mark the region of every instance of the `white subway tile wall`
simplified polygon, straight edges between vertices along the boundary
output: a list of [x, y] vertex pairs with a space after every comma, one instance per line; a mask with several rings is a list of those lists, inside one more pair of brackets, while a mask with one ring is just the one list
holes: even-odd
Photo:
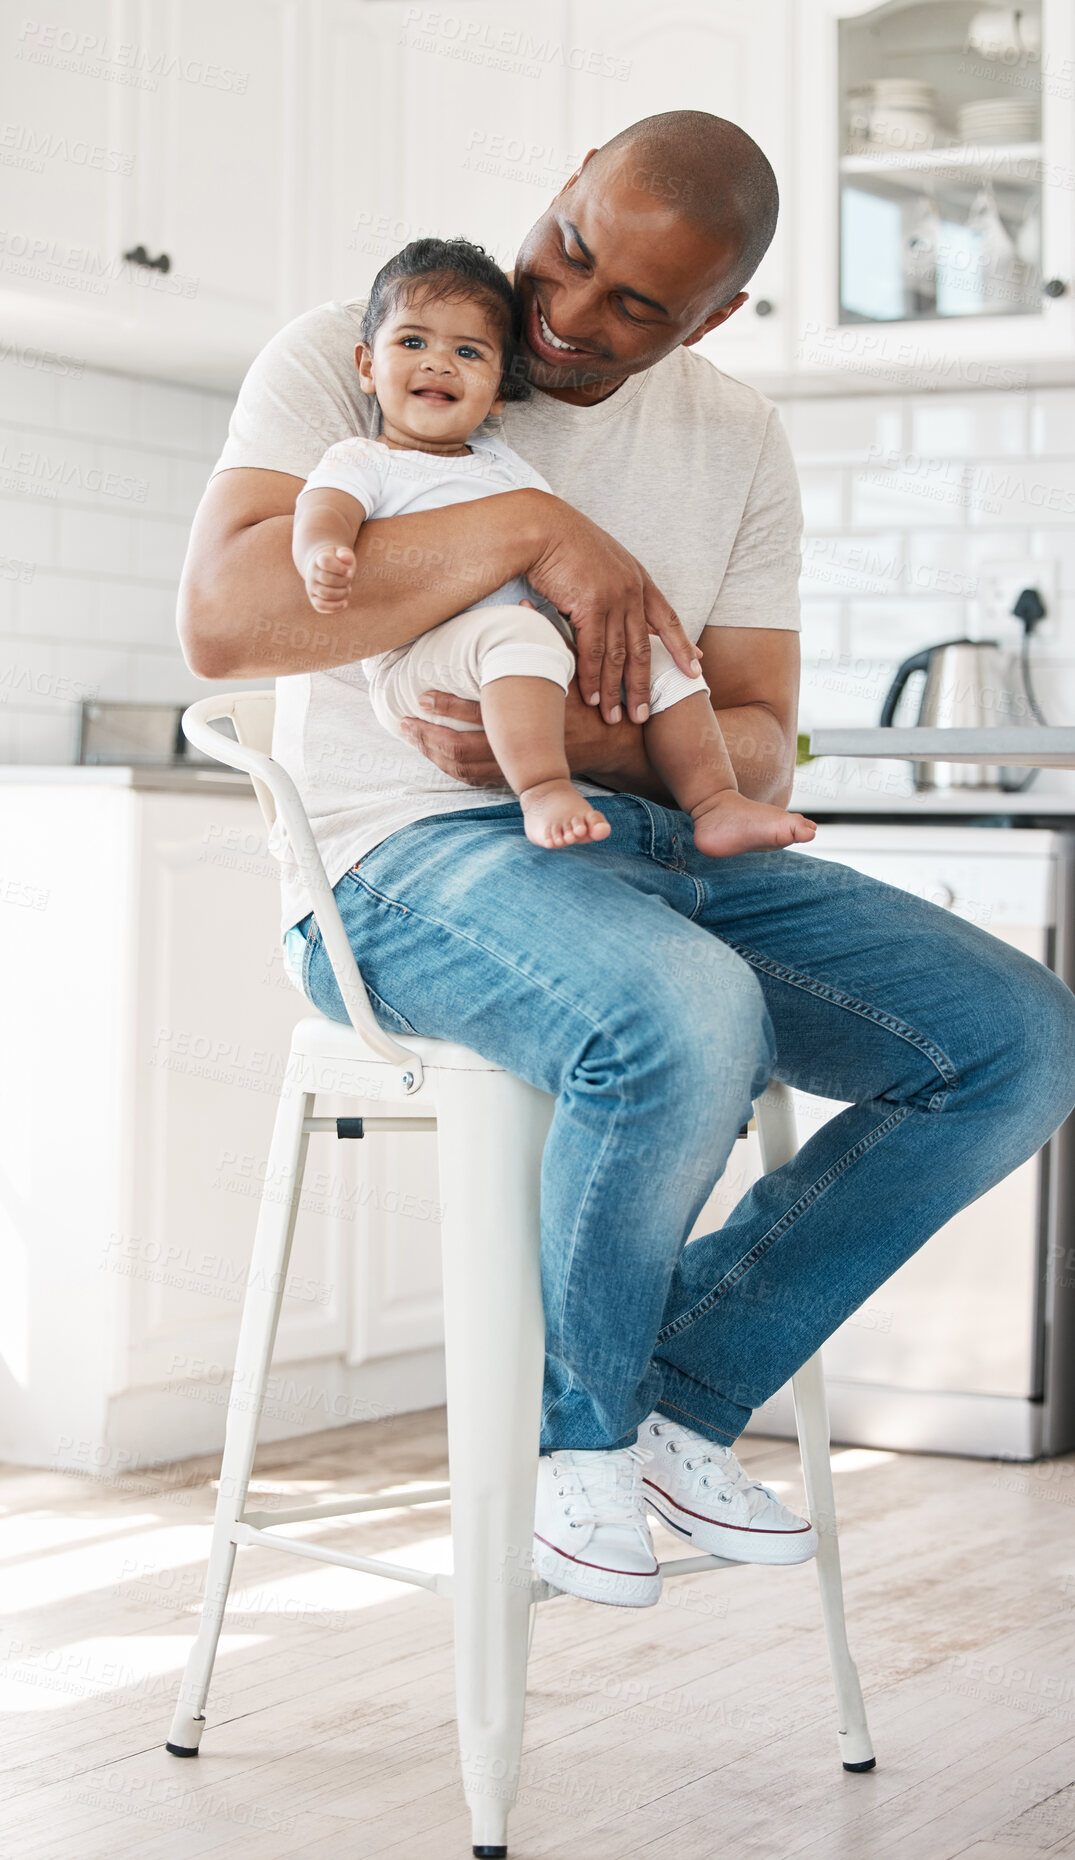
[[226, 432], [232, 396], [96, 371], [28, 349], [22, 361], [12, 352], [0, 361], [0, 762], [66, 763], [74, 759], [80, 699], [189, 702], [211, 688], [188, 671], [180, 651], [175, 624], [176, 587], [193, 513]]
[[954, 637], [995, 638], [1013, 654], [1022, 642], [1020, 623], [997, 614], [989, 601], [991, 566], [1001, 564], [1042, 588], [1050, 614], [1033, 637], [1038, 693], [1049, 722], [1075, 724], [1075, 389], [924, 395], [887, 394], [782, 401], [780, 410], [804, 484], [803, 661], [800, 727], [876, 725], [892, 673], [903, 659], [927, 644]]
[[[1024, 565], [1049, 592], [1049, 617], [1035, 638], [1040, 690], [1050, 721], [1075, 723], [1075, 389], [900, 396], [892, 394], [784, 401], [780, 409], [802, 477], [805, 512], [801, 726], [875, 724], [891, 674], [902, 659], [925, 644], [955, 636], [997, 637], [1014, 652], [1021, 636], [1015, 621], [997, 622], [983, 598], [992, 564]], [[31, 366], [10, 354], [0, 362], [0, 761], [61, 763], [73, 759], [79, 698], [191, 701], [209, 688], [186, 669], [174, 630], [176, 587], [191, 518], [226, 431], [231, 401], [228, 395], [56, 364]]]

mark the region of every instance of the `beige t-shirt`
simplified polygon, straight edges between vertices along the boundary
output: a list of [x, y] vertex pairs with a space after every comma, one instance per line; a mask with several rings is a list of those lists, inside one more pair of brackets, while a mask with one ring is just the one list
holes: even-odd
[[[681, 348], [592, 408], [569, 405], [538, 392], [481, 429], [499, 436], [547, 479], [554, 492], [616, 537], [645, 566], [695, 642], [706, 625], [798, 629], [801, 515], [796, 469], [775, 407], [758, 392], [724, 374], [693, 350]], [[373, 716], [361, 667], [357, 664], [278, 678], [273, 755], [289, 770], [306, 807], [331, 885], [371, 848], [404, 826], [429, 816], [500, 804], [513, 798], [509, 788], [476, 788], [445, 774], [415, 748], [385, 733]], [[358, 301], [322, 305], [285, 326], [254, 361], [241, 388], [217, 471], [250, 466], [307, 478], [329, 446], [347, 437], [376, 432], [377, 404], [360, 390], [353, 358], [365, 305]], [[270, 843], [282, 862], [284, 929], [311, 909], [279, 828]], [[310, 609], [311, 635], [329, 624]], [[608, 790], [580, 781], [582, 792], [597, 795]]]

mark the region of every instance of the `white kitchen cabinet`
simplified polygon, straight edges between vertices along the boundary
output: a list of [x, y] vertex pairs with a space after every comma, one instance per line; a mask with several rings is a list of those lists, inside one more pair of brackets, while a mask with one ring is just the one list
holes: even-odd
[[[326, 0], [317, 10], [311, 47], [310, 186], [307, 217], [309, 299], [362, 295], [385, 260], [405, 242], [428, 233], [461, 233], [486, 245], [506, 269], [513, 264], [518, 244], [586, 153], [643, 115], [692, 107], [733, 117], [758, 138], [775, 166], [784, 202], [778, 234], [751, 287], [751, 302], [701, 346], [714, 362], [734, 372], [784, 367], [790, 326], [789, 277], [791, 199], [788, 154], [790, 0], [762, 0], [746, 15], [729, 0], [658, 7], [649, 0], [557, 0], [540, 10], [505, 0], [473, 0], [459, 9], [418, 8], [398, 0]], [[353, 107], [360, 87], [365, 107]]]
[[700, 343], [699, 352], [733, 375], [782, 370], [790, 361], [792, 221], [801, 195], [793, 179], [791, 135], [791, 0], [757, 0], [747, 9], [730, 0], [676, 0], [658, 7], [652, 0], [580, 0], [571, 7], [571, 47], [577, 54], [569, 66], [571, 140], [580, 152], [601, 144], [639, 118], [671, 110], [700, 109], [733, 120], [756, 139], [774, 167], [781, 196], [781, 212], [774, 240], [748, 288], [750, 301]]
[[[1032, 0], [1022, 13], [1027, 41], [1040, 35], [1040, 54], [1020, 49], [988, 58], [970, 42], [989, 10], [967, 0], [798, 0], [795, 103], [796, 170], [802, 205], [796, 265], [795, 371], [812, 379], [835, 374], [880, 387], [1011, 386], [1020, 368], [1070, 355], [1075, 337], [1075, 108], [1075, 18], [1069, 0]], [[980, 135], [968, 128], [967, 110], [994, 114]], [[882, 98], [875, 85], [903, 86], [902, 99], [891, 90]], [[997, 107], [1011, 118], [1011, 131], [1001, 128]], [[1015, 15], [992, 9], [1001, 27]], [[907, 86], [921, 90], [917, 110]]]
[[309, 302], [364, 295], [385, 260], [409, 241], [428, 234], [465, 236], [485, 246], [505, 269], [511, 268], [521, 238], [571, 172], [574, 153], [567, 125], [567, 79], [560, 49], [567, 33], [567, 6], [554, 0], [537, 14], [524, 0], [469, 0], [460, 8], [421, 8], [395, 0], [324, 0], [311, 10], [308, 193], [303, 205]]
[[3, 232], [0, 236], [0, 282], [5, 320], [35, 302], [55, 302], [58, 314], [66, 308], [72, 323], [106, 309], [119, 233], [119, 205], [124, 184], [133, 174], [137, 158], [133, 146], [123, 139], [117, 86], [88, 79], [76, 51], [86, 38], [107, 46], [113, 9], [110, 0], [61, 0], [48, 10], [48, 23], [8, 16], [0, 68], [0, 152], [3, 162]]
[[[237, 784], [170, 792], [129, 786], [124, 772], [94, 769], [0, 783], [5, 863], [0, 899], [0, 961], [19, 986], [10, 992], [0, 1099], [11, 1161], [0, 1238], [5, 1290], [0, 1326], [8, 1385], [0, 1390], [0, 1457], [21, 1463], [88, 1465], [107, 1471], [211, 1449], [221, 1444], [228, 1385], [260, 1197], [276, 1192], [266, 1162], [279, 1084], [294, 1022], [312, 1011], [284, 973], [279, 940], [279, 881], [253, 795]], [[347, 1141], [313, 1136], [266, 1412], [267, 1436], [286, 1437], [442, 1400], [438, 1171], [432, 1135]], [[322, 1092], [317, 1114], [361, 1114], [363, 1107]]]
[[138, 162], [126, 201], [125, 250], [146, 243], [152, 257], [165, 250], [173, 262], [167, 276], [139, 266], [129, 267], [129, 284], [138, 294], [137, 319], [153, 352], [165, 356], [173, 349], [214, 360], [221, 381], [234, 381], [270, 335], [304, 305], [295, 260], [295, 243], [304, 205], [293, 193], [299, 167], [300, 88], [304, 81], [302, 6], [295, 0], [159, 0], [126, 0], [138, 43], [163, 44], [177, 61], [155, 90], [127, 91]]
[[[0, 313], [6, 340], [61, 351], [95, 365], [224, 387], [237, 385], [250, 360], [279, 325], [302, 306], [302, 282], [293, 257], [302, 208], [294, 192], [299, 170], [300, 92], [305, 79], [301, 0], [230, 0], [227, 8], [199, 0], [64, 0], [42, 20], [23, 19], [0, 64], [7, 206], [0, 243]], [[140, 249], [151, 263], [130, 262], [123, 255]]]
[[[2, 65], [8, 207], [0, 250], [0, 316], [8, 340], [58, 350], [101, 366], [233, 388], [267, 338], [295, 313], [326, 298], [361, 295], [390, 254], [422, 233], [463, 234], [485, 245], [504, 267], [586, 149], [652, 111], [694, 106], [729, 115], [757, 136], [774, 162], [784, 199], [780, 229], [743, 309], [703, 347], [732, 372], [773, 371], [786, 365], [790, 332], [789, 0], [761, 0], [745, 15], [729, 0], [688, 0], [661, 10], [649, 0], [553, 0], [536, 15], [528, 0], [467, 0], [462, 9], [422, 8], [396, 0], [176, 0], [62, 0], [45, 22], [23, 21]], [[139, 250], [170, 267], [125, 262], [123, 253]]]

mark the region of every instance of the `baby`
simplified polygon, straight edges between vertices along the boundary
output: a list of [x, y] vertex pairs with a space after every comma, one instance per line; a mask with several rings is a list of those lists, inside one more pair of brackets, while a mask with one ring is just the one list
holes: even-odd
[[[544, 479], [501, 441], [476, 430], [510, 400], [529, 397], [518, 354], [518, 312], [509, 279], [481, 249], [461, 239], [413, 241], [374, 278], [356, 357], [360, 387], [379, 402], [382, 429], [376, 439], [357, 437], [330, 447], [297, 499], [292, 553], [315, 611], [330, 615], [346, 608], [355, 569], [355, 542], [366, 520], [422, 511], [525, 487], [551, 491]], [[482, 722], [496, 760], [520, 802], [526, 836], [539, 847], [555, 849], [607, 837], [609, 822], [573, 784], [564, 749], [565, 694], [575, 671], [574, 637], [568, 622], [519, 577], [409, 643], [363, 661], [374, 713], [385, 729], [400, 737], [403, 717], [420, 715], [419, 694], [434, 687], [480, 702]], [[643, 727], [649, 757], [678, 802], [692, 816], [696, 846], [713, 857], [810, 840], [815, 827], [803, 817], [740, 795], [697, 657], [672, 627], [651, 645], [651, 714]]]

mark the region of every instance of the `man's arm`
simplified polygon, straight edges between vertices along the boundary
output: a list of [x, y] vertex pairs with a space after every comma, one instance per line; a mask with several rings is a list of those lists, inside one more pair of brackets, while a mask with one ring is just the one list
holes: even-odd
[[214, 475], [196, 514], [180, 589], [178, 620], [181, 640], [190, 668], [206, 678], [251, 677], [309, 672], [355, 662], [413, 640], [521, 574], [575, 624], [585, 694], [610, 723], [618, 719], [623, 681], [629, 715], [636, 716], [649, 697], [649, 630], [657, 631], [688, 676], [695, 653], [670, 605], [635, 558], [609, 534], [551, 493], [531, 488], [362, 525], [356, 544], [356, 566], [348, 604], [338, 615], [314, 616], [292, 557], [293, 513], [304, 481], [284, 473], [237, 467]]
[[795, 765], [800, 663], [799, 633], [791, 629], [707, 626], [699, 639], [699, 654], [715, 711], [734, 767], [740, 791], [750, 798], [786, 807], [791, 795]]
[[[785, 807], [790, 797], [794, 770], [800, 662], [799, 635], [793, 630], [719, 626], [704, 628], [697, 651], [742, 794]], [[644, 728], [625, 719], [612, 726], [582, 702], [572, 680], [565, 713], [565, 744], [570, 771], [620, 792], [636, 793], [666, 805], [677, 805], [645, 753]], [[504, 779], [482, 730], [460, 732], [432, 720], [441, 715], [480, 725], [479, 705], [433, 690], [423, 716], [403, 726], [409, 738], [439, 769], [476, 786], [501, 786]]]
[[355, 576], [347, 608], [332, 618], [315, 616], [292, 558], [293, 514], [305, 481], [288, 474], [240, 467], [218, 473], [210, 481], [195, 518], [180, 587], [178, 617], [181, 642], [190, 667], [205, 678], [254, 677], [308, 672], [355, 662], [414, 639], [524, 570], [545, 537], [538, 501], [555, 502], [542, 492], [521, 490], [418, 515], [405, 515], [362, 527], [357, 540]]

